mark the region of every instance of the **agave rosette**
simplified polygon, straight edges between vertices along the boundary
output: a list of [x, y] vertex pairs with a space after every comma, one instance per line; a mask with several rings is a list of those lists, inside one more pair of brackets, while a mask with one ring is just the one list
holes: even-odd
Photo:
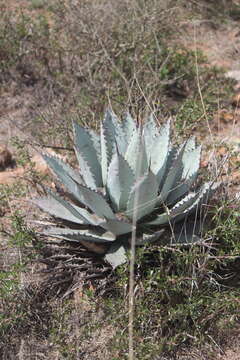
[[182, 220], [191, 213], [196, 211], [209, 194], [212, 188], [212, 184], [206, 183], [195, 191], [191, 190], [199, 170], [201, 147], [195, 144], [195, 139], [191, 138], [178, 148], [172, 147], [170, 140], [170, 120], [159, 129], [152, 116], [143, 126], [138, 126], [129, 113], [121, 123], [109, 109], [101, 125], [100, 135], [92, 130], [84, 128], [77, 123], [73, 122], [75, 152], [79, 165], [79, 170], [74, 169], [57, 157], [46, 154], [42, 155], [46, 162], [63, 185], [69, 195], [68, 200], [49, 190], [46, 197], [34, 200], [37, 205], [52, 216], [62, 220], [61, 226], [50, 226], [43, 232], [49, 236], [73, 242], [78, 242], [93, 250], [96, 244], [103, 244], [96, 250], [104, 253], [105, 258], [114, 268], [120, 264], [126, 262], [126, 240], [130, 241], [133, 228], [133, 217], [137, 222], [137, 244], [156, 240], [162, 233], [161, 228], [172, 222], [177, 222]]

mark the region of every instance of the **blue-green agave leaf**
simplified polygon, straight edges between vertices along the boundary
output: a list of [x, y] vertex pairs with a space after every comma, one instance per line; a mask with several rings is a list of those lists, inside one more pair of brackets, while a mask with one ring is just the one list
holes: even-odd
[[183, 166], [182, 179], [189, 179], [196, 178], [198, 170], [199, 170], [201, 153], [201, 146], [196, 146], [193, 148], [189, 148], [188, 145], [188, 141], [184, 152], [182, 162], [183, 160]]
[[106, 254], [104, 258], [106, 262], [108, 262], [112, 267], [114, 269], [119, 266], [127, 262], [127, 258], [125, 249], [123, 245], [119, 242], [114, 242], [110, 247]]
[[75, 177], [75, 173], [73, 169], [58, 158], [44, 154], [43, 157], [46, 162], [50, 167], [53, 171], [54, 173], [57, 177], [71, 194], [72, 194], [75, 199], [82, 203], [83, 198], [80, 192], [79, 191], [80, 181], [76, 181], [80, 179], [80, 177]]
[[107, 182], [106, 186], [108, 194], [110, 198], [113, 205], [115, 211], [121, 211], [126, 210], [129, 194], [134, 182], [134, 175], [132, 170], [125, 159], [117, 152], [113, 156], [110, 165], [109, 165]]
[[152, 234], [143, 234], [141, 238], [137, 238], [136, 243], [136, 245], [143, 245], [148, 243], [152, 243], [156, 241], [162, 236], [165, 231], [165, 229], [161, 229], [160, 231], [155, 232]]
[[71, 229], [54, 227], [49, 228], [42, 232], [48, 236], [60, 238], [66, 240], [79, 242], [81, 240], [99, 243], [112, 242], [116, 240], [116, 236], [110, 232], [106, 232], [100, 231], [95, 230], [95, 231], [87, 229], [79, 229], [75, 230]]
[[77, 183], [82, 184], [83, 182], [81, 176], [69, 165], [63, 161], [59, 158], [58, 157], [47, 154], [42, 154], [43, 159], [44, 159], [47, 164], [62, 183], [67, 187], [67, 178], [71, 178], [72, 179]]
[[189, 211], [192, 205], [198, 197], [198, 194], [194, 193], [190, 193], [184, 198], [176, 204], [173, 208], [169, 209], [168, 209], [166, 205], [165, 209], [164, 213], [157, 216], [156, 219], [152, 220], [152, 221], [147, 223], [147, 225], [165, 225], [172, 221], [175, 217], [180, 215]]
[[174, 206], [173, 207], [170, 211], [170, 217], [173, 218], [179, 215], [182, 215], [186, 209], [188, 213], [191, 207], [199, 197], [199, 193], [190, 193], [187, 195]]
[[155, 114], [151, 113], [148, 120], [143, 126], [143, 130], [145, 134], [145, 136], [149, 137], [154, 138], [159, 135], [159, 128], [155, 120], [154, 115]]
[[32, 200], [32, 202], [51, 215], [61, 219], [79, 224], [93, 224], [89, 220], [80, 213], [79, 213], [78, 209], [82, 209], [77, 206], [73, 205], [70, 203], [66, 201], [55, 193], [54, 193], [49, 190], [48, 191], [49, 195], [46, 197], [41, 198]]
[[123, 124], [119, 122], [115, 114], [109, 109], [108, 109], [105, 116], [104, 123], [112, 135], [119, 151], [122, 154], [124, 154], [126, 150], [127, 143], [126, 142], [126, 138], [122, 125]]
[[214, 192], [215, 192], [219, 185], [219, 183], [213, 183], [210, 182], [203, 184], [199, 191], [198, 190], [197, 195], [196, 197], [188, 207], [179, 214], [179, 212], [174, 216], [175, 221], [179, 221], [183, 219], [187, 214], [191, 214], [191, 213], [200, 209], [202, 204], [207, 201], [209, 197], [211, 197]]
[[101, 218], [95, 214], [90, 213], [87, 209], [74, 205], [76, 204], [71, 204], [72, 207], [78, 212], [80, 216], [86, 220], [84, 220], [87, 224], [87, 222], [92, 225], [99, 226], [99, 224], [102, 222], [102, 218]]
[[81, 175], [86, 185], [94, 189], [98, 187], [102, 187], [102, 179], [101, 168], [98, 156], [97, 157], [97, 152], [94, 146], [94, 143], [90, 134], [86, 129], [75, 122], [73, 122], [74, 138], [75, 148], [75, 152], [79, 163], [80, 171]]
[[171, 190], [168, 195], [167, 199], [165, 201], [165, 205], [170, 206], [170, 205], [174, 205], [179, 199], [187, 194], [190, 190], [193, 180], [191, 179], [189, 179], [176, 184]]
[[105, 186], [107, 181], [108, 167], [111, 160], [113, 154], [113, 150], [116, 145], [115, 146], [113, 135], [114, 134], [110, 135], [108, 129], [104, 123], [102, 123], [101, 126], [101, 138], [100, 136], [101, 142], [101, 163], [102, 177], [103, 185]]
[[142, 176], [147, 171], [149, 166], [146, 151], [144, 138], [142, 134], [140, 129], [137, 129], [133, 134], [131, 139], [129, 143], [125, 154], [125, 158], [131, 168], [132, 169], [136, 179]]
[[64, 206], [68, 203], [63, 200], [59, 201], [50, 196], [46, 197], [43, 197], [39, 199], [35, 199], [31, 201], [39, 207], [44, 211], [55, 217], [68, 221], [73, 222], [79, 224], [89, 224], [88, 222], [84, 222], [84, 221], [80, 216], [76, 216], [76, 212], [75, 209], [71, 209], [74, 211], [71, 211], [70, 207], [66, 206]]
[[125, 156], [124, 156], [129, 165], [132, 169], [134, 171], [137, 158], [139, 154], [136, 154], [137, 150], [138, 151], [140, 144], [140, 140], [141, 134], [139, 129], [136, 129], [132, 134], [130, 141], [129, 140], [128, 146], [126, 151]]
[[51, 215], [59, 218], [64, 220], [80, 224], [88, 224], [98, 226], [102, 222], [102, 218], [99, 217], [95, 214], [90, 214], [87, 210], [65, 200], [49, 189], [47, 189], [48, 197], [44, 197], [39, 199], [33, 199], [32, 202]]
[[99, 134], [94, 131], [93, 129], [89, 129], [89, 134], [93, 143], [94, 148], [96, 152], [99, 162], [99, 164], [101, 163], [100, 158], [101, 160], [101, 149], [100, 138]]
[[170, 192], [167, 198], [166, 202], [168, 205], [172, 204], [187, 193], [190, 189], [195, 180], [196, 179], [200, 164], [201, 146], [195, 147], [195, 141], [194, 146], [190, 147], [188, 143], [193, 144], [194, 139], [190, 139], [190, 140], [186, 145], [185, 151], [184, 151], [182, 160], [183, 168], [181, 176], [181, 180], [176, 185]]
[[160, 130], [160, 134], [156, 137], [150, 152], [150, 158], [151, 168], [152, 172], [156, 175], [158, 181], [159, 187], [161, 183], [164, 176], [166, 172], [168, 156], [169, 156], [170, 146], [170, 119], [166, 124], [162, 126]]
[[123, 130], [117, 120], [116, 116], [108, 109], [105, 114], [104, 120], [101, 125], [101, 137], [100, 135], [101, 143], [101, 159], [102, 175], [103, 185], [105, 186], [107, 181], [108, 167], [110, 163], [113, 154], [117, 147], [120, 152], [124, 149], [126, 145], [125, 143], [125, 139]]
[[126, 144], [128, 144], [133, 134], [137, 129], [136, 123], [132, 117], [129, 113], [127, 113], [122, 123], [122, 125], [126, 141]]
[[137, 220], [152, 212], [157, 202], [158, 184], [156, 177], [150, 170], [149, 172], [137, 180], [132, 189], [130, 193], [128, 202], [127, 206], [127, 210], [125, 213], [128, 218], [132, 219], [135, 214]]
[[76, 149], [75, 148], [75, 152], [80, 166], [80, 173], [83, 179], [85, 184], [90, 188], [94, 190], [97, 190], [98, 187], [101, 187], [100, 183], [97, 182], [94, 174], [91, 167], [90, 168], [89, 164], [81, 153]]
[[100, 226], [117, 236], [129, 233], [130, 233], [136, 228], [130, 223], [124, 222], [117, 219], [115, 220], [107, 220], [104, 222], [99, 223], [99, 227]]
[[112, 210], [104, 198], [98, 193], [93, 190], [86, 187], [82, 185], [78, 185], [78, 189], [82, 197], [82, 202], [98, 216], [102, 218], [111, 219], [116, 219], [116, 218]]
[[164, 225], [168, 224], [171, 220], [178, 221], [184, 219], [188, 215], [189, 215], [198, 208], [202, 205], [203, 201], [205, 201], [209, 195], [210, 197], [212, 193], [216, 188], [215, 184], [209, 183], [205, 183], [198, 192], [194, 193], [190, 193], [187, 195], [174, 206], [170, 209], [166, 208], [166, 212], [156, 217], [153, 221], [146, 223], [146, 225]]
[[177, 154], [168, 173], [167, 174], [162, 188], [160, 194], [158, 198], [158, 204], [160, 204], [164, 203], [167, 198], [177, 182], [181, 176], [183, 169], [183, 160], [182, 160], [184, 152], [185, 147], [185, 143], [184, 145], [182, 145]]
[[143, 132], [145, 140], [146, 147], [146, 151], [148, 158], [148, 160], [150, 160], [150, 156], [154, 141], [159, 134], [159, 128], [156, 123], [154, 119], [154, 115], [152, 114], [151, 114], [148, 121], [143, 125]]

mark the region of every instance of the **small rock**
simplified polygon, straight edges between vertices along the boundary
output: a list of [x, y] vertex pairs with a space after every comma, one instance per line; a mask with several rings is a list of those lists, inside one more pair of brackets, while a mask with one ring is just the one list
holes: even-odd
[[13, 184], [18, 179], [22, 176], [24, 175], [24, 168], [20, 168], [13, 170], [4, 172], [0, 172], [0, 184], [4, 184], [6, 185]]
[[224, 122], [225, 123], [233, 122], [234, 120], [234, 114], [225, 109], [223, 109], [219, 111], [217, 115], [220, 121]]
[[233, 70], [226, 72], [225, 77], [234, 79], [238, 81], [240, 81], [240, 71], [238, 70]]
[[240, 107], [240, 93], [237, 94], [233, 97], [231, 101], [232, 105], [237, 106], [235, 107]]
[[222, 157], [228, 154], [228, 149], [225, 147], [224, 146], [220, 147], [217, 151], [218, 155], [220, 155]]
[[35, 164], [35, 169], [40, 172], [44, 174], [46, 174], [48, 171], [48, 167], [42, 156], [40, 154], [36, 154], [32, 157], [31, 161]]
[[200, 164], [201, 168], [205, 168], [208, 167], [209, 162], [207, 161], [209, 160], [202, 160]]
[[6, 169], [7, 167], [12, 165], [13, 161], [12, 155], [10, 151], [8, 150], [6, 146], [0, 146], [0, 170], [2, 171]]

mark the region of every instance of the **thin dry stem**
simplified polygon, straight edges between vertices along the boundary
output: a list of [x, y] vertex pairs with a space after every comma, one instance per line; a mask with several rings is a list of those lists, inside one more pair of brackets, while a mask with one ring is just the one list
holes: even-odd
[[[139, 200], [139, 191], [135, 191], [134, 202], [134, 209], [132, 224], [133, 228], [132, 229], [131, 246], [130, 269], [129, 292], [129, 322], [128, 326], [129, 332], [129, 360], [134, 360], [134, 339], [133, 341], [134, 333], [134, 288], [135, 280], [134, 271], [135, 259], [136, 237], [137, 212]], [[142, 162], [142, 152], [140, 152], [136, 174], [137, 174], [137, 179], [140, 175], [140, 165]]]

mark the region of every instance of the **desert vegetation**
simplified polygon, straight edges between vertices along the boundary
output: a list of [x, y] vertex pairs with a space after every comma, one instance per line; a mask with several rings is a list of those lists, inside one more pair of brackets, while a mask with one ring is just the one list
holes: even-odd
[[[0, 145], [12, 161], [0, 163], [4, 181], [0, 185], [1, 254], [0, 261], [0, 358], [5, 359], [152, 359], [223, 359], [225, 349], [234, 345], [230, 339], [239, 336], [240, 253], [239, 236], [240, 218], [239, 197], [240, 187], [239, 164], [239, 117], [237, 95], [238, 82], [225, 76], [226, 68], [210, 61], [203, 47], [198, 46], [198, 35], [204, 26], [207, 33], [235, 24], [240, 17], [240, 4], [236, 1], [190, 1], [124, 0], [120, 2], [109, 0], [66, 1], [62, 0], [28, 0], [4, 2], [0, 0]], [[144, 149], [143, 136], [165, 141], [167, 151], [162, 149], [164, 164], [154, 163], [158, 149]], [[176, 234], [169, 219], [183, 214], [187, 214], [184, 223], [184, 241], [172, 241]], [[137, 167], [137, 153], [143, 161], [141, 182], [131, 191], [134, 182], [132, 168]], [[122, 252], [122, 247], [134, 234], [133, 221], [139, 222], [136, 234], [140, 246]], [[124, 141], [135, 129], [145, 129], [136, 135], [130, 151], [123, 151]], [[82, 242], [77, 242], [76, 218], [79, 225], [92, 225], [91, 231], [81, 228]], [[77, 199], [87, 207], [77, 212], [75, 186], [77, 182], [82, 192]], [[198, 190], [205, 183], [208, 190], [218, 183], [210, 199]], [[79, 179], [79, 165], [81, 177], [93, 190], [87, 195]], [[98, 134], [101, 134], [101, 171], [98, 159]], [[143, 205], [135, 211], [137, 188], [141, 194], [139, 201]], [[111, 240], [113, 248], [106, 256], [106, 242]], [[169, 136], [171, 126], [174, 147], [170, 149]], [[155, 198], [163, 195], [156, 213]], [[46, 164], [41, 166], [37, 154], [42, 154]], [[197, 209], [199, 231], [193, 235], [196, 225]], [[37, 208], [35, 203], [54, 217], [49, 216]], [[54, 171], [58, 179], [47, 169], [46, 163]], [[47, 235], [45, 225], [54, 226]], [[174, 184], [184, 180], [177, 189], [177, 197]], [[198, 200], [191, 217], [187, 215]], [[67, 224], [72, 234], [63, 229]], [[191, 32], [193, 41], [186, 40]], [[190, 237], [185, 236], [190, 225]], [[108, 203], [102, 200], [107, 193]], [[113, 158], [109, 161], [109, 147]], [[156, 192], [151, 195], [149, 186]], [[74, 157], [74, 147], [79, 163]], [[113, 175], [107, 179], [107, 171]], [[123, 187], [125, 198], [121, 197]], [[112, 142], [108, 142], [106, 132]]]

